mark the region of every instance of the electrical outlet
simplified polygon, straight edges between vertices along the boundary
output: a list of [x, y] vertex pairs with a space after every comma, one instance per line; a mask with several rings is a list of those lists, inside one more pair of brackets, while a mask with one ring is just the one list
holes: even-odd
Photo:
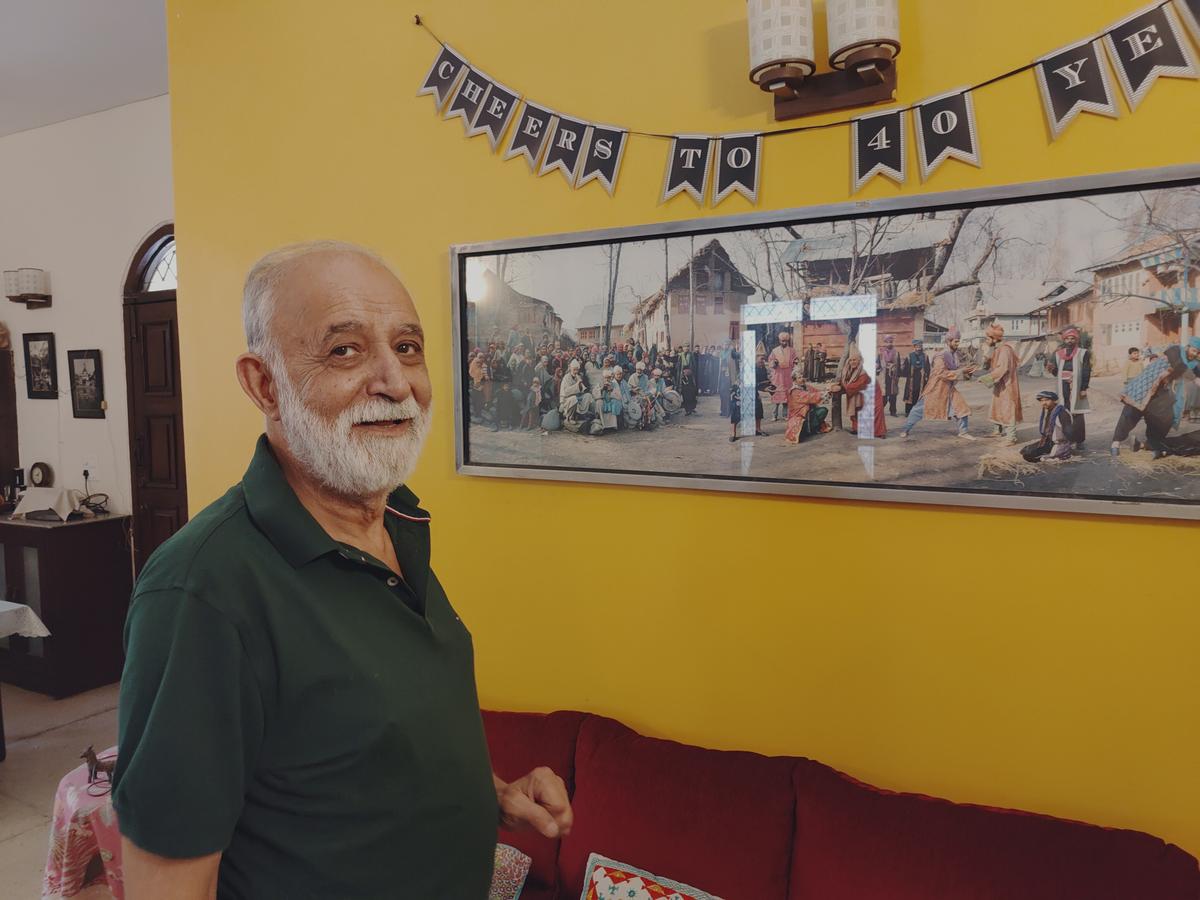
[[100, 475], [94, 463], [86, 461], [82, 464], [81, 473], [87, 473], [82, 477], [85, 477], [89, 486], [95, 485], [100, 479]]

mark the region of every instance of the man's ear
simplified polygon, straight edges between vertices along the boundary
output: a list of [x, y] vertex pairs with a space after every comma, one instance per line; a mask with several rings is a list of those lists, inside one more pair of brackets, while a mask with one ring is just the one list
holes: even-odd
[[277, 386], [273, 375], [262, 358], [250, 352], [240, 355], [236, 362], [236, 369], [238, 380], [244, 392], [269, 420], [278, 421], [280, 417], [278, 407]]

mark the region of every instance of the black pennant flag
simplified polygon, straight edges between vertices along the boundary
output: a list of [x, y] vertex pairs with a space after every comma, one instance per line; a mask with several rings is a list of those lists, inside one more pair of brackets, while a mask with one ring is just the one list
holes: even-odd
[[1200, 44], [1200, 0], [1175, 0], [1177, 11], [1187, 26], [1196, 42]]
[[1159, 76], [1169, 76], [1195, 78], [1200, 76], [1193, 52], [1183, 35], [1174, 7], [1156, 4], [1119, 22], [1105, 34], [1104, 39], [1130, 109], [1136, 109]]
[[752, 134], [725, 135], [716, 140], [716, 179], [712, 203], [715, 207], [734, 191], [740, 193], [752, 203], [757, 203], [760, 177], [762, 152], [762, 134]]
[[591, 135], [579, 174], [577, 187], [581, 187], [593, 180], [598, 180], [605, 188], [611, 196], [614, 192], [628, 135], [626, 130], [603, 125], [592, 125]]
[[487, 133], [494, 152], [513, 116], [520, 96], [516, 92], [496, 82], [492, 82], [467, 131], [467, 137], [482, 133]]
[[703, 204], [708, 178], [712, 140], [710, 136], [692, 135], [678, 135], [673, 137], [665, 177], [661, 202], [665, 202], [682, 191], [689, 193], [698, 203]]
[[562, 172], [568, 183], [574, 186], [589, 127], [588, 123], [582, 121], [556, 115], [549, 134], [546, 153], [538, 170], [538, 176], [544, 175], [556, 169]]
[[503, 158], [507, 160], [522, 155], [527, 159], [531, 172], [535, 172], [554, 116], [552, 112], [525, 100], [521, 113], [511, 134]]
[[896, 110], [860, 117], [852, 121], [852, 192], [856, 192], [868, 181], [877, 174], [883, 174], [902, 185], [906, 179], [905, 123], [903, 110]]
[[1082, 110], [1116, 118], [1119, 114], [1098, 40], [1090, 39], [1047, 54], [1036, 62], [1035, 72], [1052, 136], [1056, 139]]
[[492, 85], [492, 81], [486, 76], [470, 66], [463, 77], [456, 93], [446, 109], [445, 117], [447, 120], [458, 117], [463, 119], [464, 128], [469, 136], [471, 132], [471, 125], [483, 105], [483, 101]]
[[915, 106], [916, 134], [923, 180], [927, 179], [947, 158], [955, 158], [980, 167], [978, 140], [971, 91], [960, 90], [925, 100]]
[[438, 111], [440, 111], [453, 91], [460, 77], [467, 67], [464, 59], [449, 47], [444, 45], [416, 95], [433, 94]]

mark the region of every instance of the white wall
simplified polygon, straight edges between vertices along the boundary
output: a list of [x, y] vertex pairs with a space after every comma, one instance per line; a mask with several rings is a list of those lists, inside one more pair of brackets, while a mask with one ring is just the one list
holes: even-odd
[[[134, 252], [153, 228], [173, 218], [168, 97], [164, 96], [0, 138], [0, 269], [34, 266], [49, 272], [53, 299], [50, 309], [29, 309], [0, 297], [0, 318], [11, 330], [16, 365], [20, 462], [27, 471], [32, 462], [45, 461], [55, 470], [55, 484], [82, 489], [83, 462], [93, 463], [91, 489], [109, 493], [113, 512], [130, 512], [130, 473], [122, 310], [123, 283]], [[104, 420], [72, 418], [66, 352], [75, 349], [100, 349], [108, 410]], [[60, 398], [56, 401], [27, 399], [22, 333], [47, 331], [55, 334]]]

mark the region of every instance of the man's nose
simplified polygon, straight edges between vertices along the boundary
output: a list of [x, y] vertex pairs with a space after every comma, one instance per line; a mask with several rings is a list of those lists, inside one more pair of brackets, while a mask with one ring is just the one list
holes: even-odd
[[413, 393], [410, 378], [412, 366], [404, 363], [390, 347], [384, 346], [380, 351], [372, 354], [367, 391], [371, 396], [384, 396], [400, 401], [408, 398]]

